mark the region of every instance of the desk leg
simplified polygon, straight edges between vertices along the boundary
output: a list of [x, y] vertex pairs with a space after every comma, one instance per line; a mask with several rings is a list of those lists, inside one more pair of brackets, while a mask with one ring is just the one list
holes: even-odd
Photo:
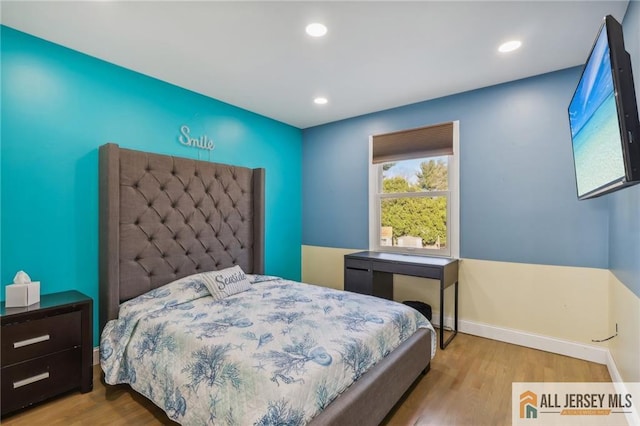
[[449, 337], [445, 343], [444, 338], [444, 314], [445, 308], [444, 293], [445, 289], [443, 284], [441, 282], [440, 297], [440, 343], [440, 348], [445, 349], [451, 341], [457, 334], [458, 330], [458, 281], [456, 281], [454, 285], [454, 325], [452, 333]]

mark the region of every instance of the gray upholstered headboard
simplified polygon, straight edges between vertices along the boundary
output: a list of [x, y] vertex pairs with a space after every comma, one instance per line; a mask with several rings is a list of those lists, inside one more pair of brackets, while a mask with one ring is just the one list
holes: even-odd
[[240, 167], [124, 149], [115, 144], [106, 144], [99, 148], [99, 175], [100, 199], [99, 229], [100, 330], [111, 319], [117, 318], [120, 303], [187, 275], [239, 265], [248, 273], [264, 273], [264, 200], [265, 170]]

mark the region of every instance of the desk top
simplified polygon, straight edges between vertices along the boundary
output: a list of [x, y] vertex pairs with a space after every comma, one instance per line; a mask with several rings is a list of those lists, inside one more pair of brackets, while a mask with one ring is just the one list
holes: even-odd
[[367, 251], [363, 251], [346, 255], [349, 257], [365, 260], [376, 260], [397, 263], [406, 263], [430, 266], [444, 267], [450, 264], [458, 262], [458, 259], [441, 257], [430, 257], [426, 256], [396, 253], [391, 253]]

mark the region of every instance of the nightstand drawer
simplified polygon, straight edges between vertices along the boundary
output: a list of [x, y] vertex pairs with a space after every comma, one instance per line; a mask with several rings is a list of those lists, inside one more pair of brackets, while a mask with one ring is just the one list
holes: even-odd
[[81, 345], [81, 311], [76, 311], [68, 313], [14, 324], [9, 324], [2, 327], [2, 342], [0, 360], [0, 365], [4, 367], [19, 362], [75, 347]]
[[25, 362], [2, 368], [2, 413], [8, 412], [23, 408], [57, 394], [78, 387], [80, 383], [80, 371], [77, 367], [81, 361], [81, 350], [79, 347]]

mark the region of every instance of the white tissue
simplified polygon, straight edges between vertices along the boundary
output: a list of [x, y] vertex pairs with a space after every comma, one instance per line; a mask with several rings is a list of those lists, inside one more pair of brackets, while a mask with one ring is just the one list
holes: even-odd
[[14, 279], [14, 283], [17, 284], [26, 284], [31, 282], [31, 280], [28, 274], [23, 271], [18, 271], [15, 276]]

